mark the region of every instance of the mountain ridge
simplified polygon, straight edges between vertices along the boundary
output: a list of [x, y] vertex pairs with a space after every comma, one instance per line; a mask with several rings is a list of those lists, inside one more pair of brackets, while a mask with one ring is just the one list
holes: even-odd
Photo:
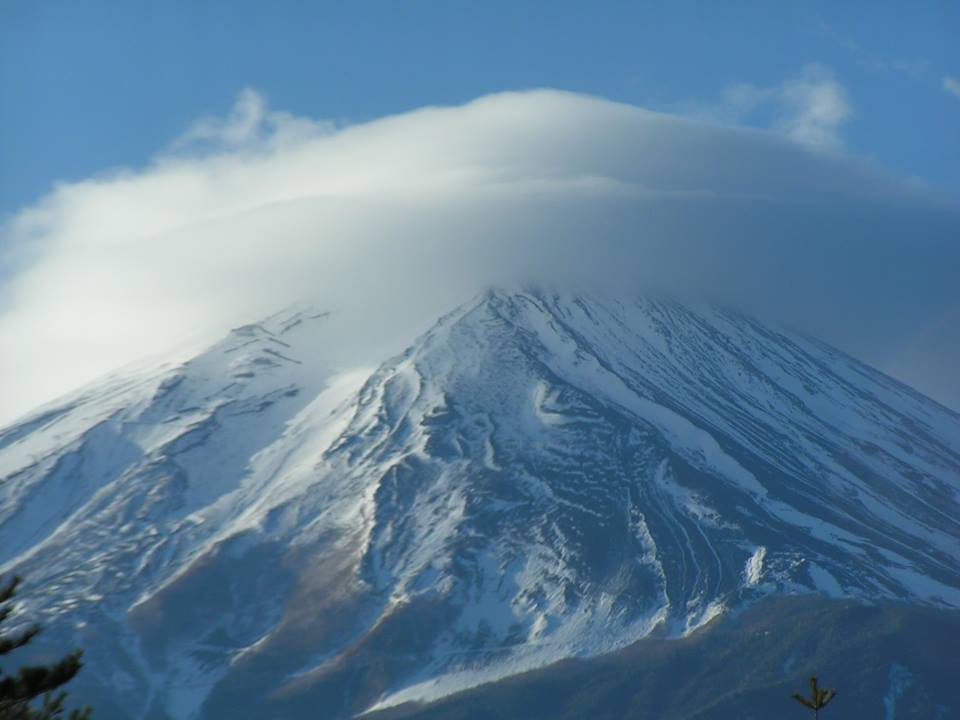
[[960, 416], [828, 346], [764, 326], [732, 311], [647, 299], [611, 299], [546, 291], [491, 290], [447, 315], [405, 351], [372, 371], [336, 369], [324, 360], [325, 315], [299, 308], [241, 328], [190, 361], [103, 384], [0, 432], [0, 571], [25, 573], [24, 600], [61, 637], [89, 648], [91, 685], [126, 677], [117, 698], [139, 697], [144, 717], [220, 717], [237, 692], [261, 709], [275, 691], [321, 697], [341, 714], [436, 697], [562, 659], [606, 653], [653, 634], [684, 637], [726, 611], [771, 595], [813, 592], [870, 602], [889, 599], [946, 608], [960, 605]]

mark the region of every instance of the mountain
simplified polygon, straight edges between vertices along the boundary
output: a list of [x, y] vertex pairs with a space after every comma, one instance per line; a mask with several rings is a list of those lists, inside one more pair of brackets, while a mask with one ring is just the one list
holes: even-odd
[[[768, 720], [772, 718], [810, 719], [810, 713], [789, 698], [794, 692], [808, 693], [808, 677], [820, 674], [823, 686], [839, 688], [839, 693], [823, 712], [828, 718], [950, 720], [960, 707], [960, 689], [956, 682], [956, 663], [946, 650], [960, 640], [960, 613], [902, 604], [865, 605], [858, 602], [807, 595], [770, 596], [738, 613], [729, 613], [684, 638], [645, 638], [622, 650], [596, 657], [570, 659], [421, 705], [414, 702], [367, 715], [368, 720], [583, 720]], [[299, 717], [314, 716], [307, 707]]]
[[681, 642], [772, 598], [813, 593], [863, 604], [891, 603], [948, 615], [960, 608], [960, 415], [820, 342], [768, 327], [733, 311], [662, 300], [627, 300], [535, 290], [488, 292], [441, 319], [403, 353], [373, 369], [336, 367], [331, 315], [296, 309], [238, 329], [194, 358], [118, 373], [42, 409], [0, 433], [0, 572], [24, 574], [22, 616], [43, 622], [48, 647], [82, 646], [88, 661], [75, 690], [106, 718], [232, 718], [339, 717], [437, 698], [563, 660], [610, 654], [645, 638]]

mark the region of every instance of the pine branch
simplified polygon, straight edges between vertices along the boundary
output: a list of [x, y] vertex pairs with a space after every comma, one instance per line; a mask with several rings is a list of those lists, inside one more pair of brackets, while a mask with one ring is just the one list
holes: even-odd
[[15, 594], [17, 588], [21, 582], [21, 578], [18, 576], [13, 576], [4, 586], [0, 587], [0, 603], [4, 603], [10, 600]]
[[40, 631], [39, 627], [34, 626], [24, 631], [12, 639], [0, 635], [0, 656], [6, 655], [13, 650], [28, 644]]
[[4, 678], [0, 681], [0, 698], [13, 702], [20, 702], [35, 698], [58, 688], [70, 681], [79, 671], [82, 666], [80, 660], [81, 652], [77, 651], [67, 656], [52, 666], [29, 666], [20, 669], [17, 675]]
[[819, 716], [819, 711], [825, 707], [836, 695], [837, 691], [834, 689], [819, 688], [817, 676], [811, 676], [808, 682], [810, 689], [810, 698], [805, 697], [798, 693], [793, 693], [792, 697], [807, 708], [813, 710], [815, 719]]
[[[72, 710], [66, 717], [63, 705], [66, 692], [53, 692], [71, 680], [81, 670], [81, 651], [77, 650], [49, 666], [38, 665], [22, 667], [14, 674], [5, 674], [0, 670], [0, 720], [90, 720], [91, 709]], [[4, 656], [30, 642], [41, 630], [35, 625], [13, 637], [6, 637], [0, 631], [0, 656]], [[16, 575], [0, 587], [0, 623], [8, 619], [14, 610], [9, 603], [16, 593], [21, 581]], [[31, 707], [31, 702], [43, 696], [40, 708]]]

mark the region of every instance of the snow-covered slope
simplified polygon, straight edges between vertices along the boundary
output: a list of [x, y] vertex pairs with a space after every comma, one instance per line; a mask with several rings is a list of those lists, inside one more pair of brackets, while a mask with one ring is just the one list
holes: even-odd
[[0, 433], [0, 571], [25, 574], [24, 611], [50, 626], [49, 639], [87, 647], [86, 683], [143, 717], [235, 717], [238, 700], [261, 710], [276, 698], [303, 694], [322, 699], [330, 717], [410, 699], [432, 697], [562, 658], [610, 651], [653, 633], [683, 636], [723, 611], [774, 593], [805, 591], [960, 608], [960, 416], [827, 346], [770, 329], [736, 313], [652, 300], [627, 301], [535, 291], [492, 291], [453, 312], [399, 356], [372, 371], [335, 369], [325, 362], [325, 316], [295, 310], [240, 329], [190, 362], [108, 379]]

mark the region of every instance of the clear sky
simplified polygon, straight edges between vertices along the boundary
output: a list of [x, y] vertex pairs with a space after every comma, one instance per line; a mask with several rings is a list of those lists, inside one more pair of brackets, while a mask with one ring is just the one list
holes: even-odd
[[250, 86], [264, 93], [272, 106], [305, 116], [353, 123], [430, 104], [457, 104], [494, 91], [546, 87], [584, 92], [647, 107], [714, 116], [742, 124], [769, 124], [771, 107], [730, 108], [730, 89], [744, 84], [769, 91], [815, 63], [843, 89], [848, 111], [837, 122], [837, 134], [851, 151], [875, 158], [893, 171], [960, 192], [960, 2], [890, 2], [867, 0], [843, 2], [532, 2], [502, 1], [265, 2], [197, 0], [159, 2], [86, 0], [3, 0], [0, 13], [0, 213], [11, 213], [47, 192], [55, 181], [79, 179], [109, 167], [142, 165], [200, 115], [226, 113], [240, 89]]

